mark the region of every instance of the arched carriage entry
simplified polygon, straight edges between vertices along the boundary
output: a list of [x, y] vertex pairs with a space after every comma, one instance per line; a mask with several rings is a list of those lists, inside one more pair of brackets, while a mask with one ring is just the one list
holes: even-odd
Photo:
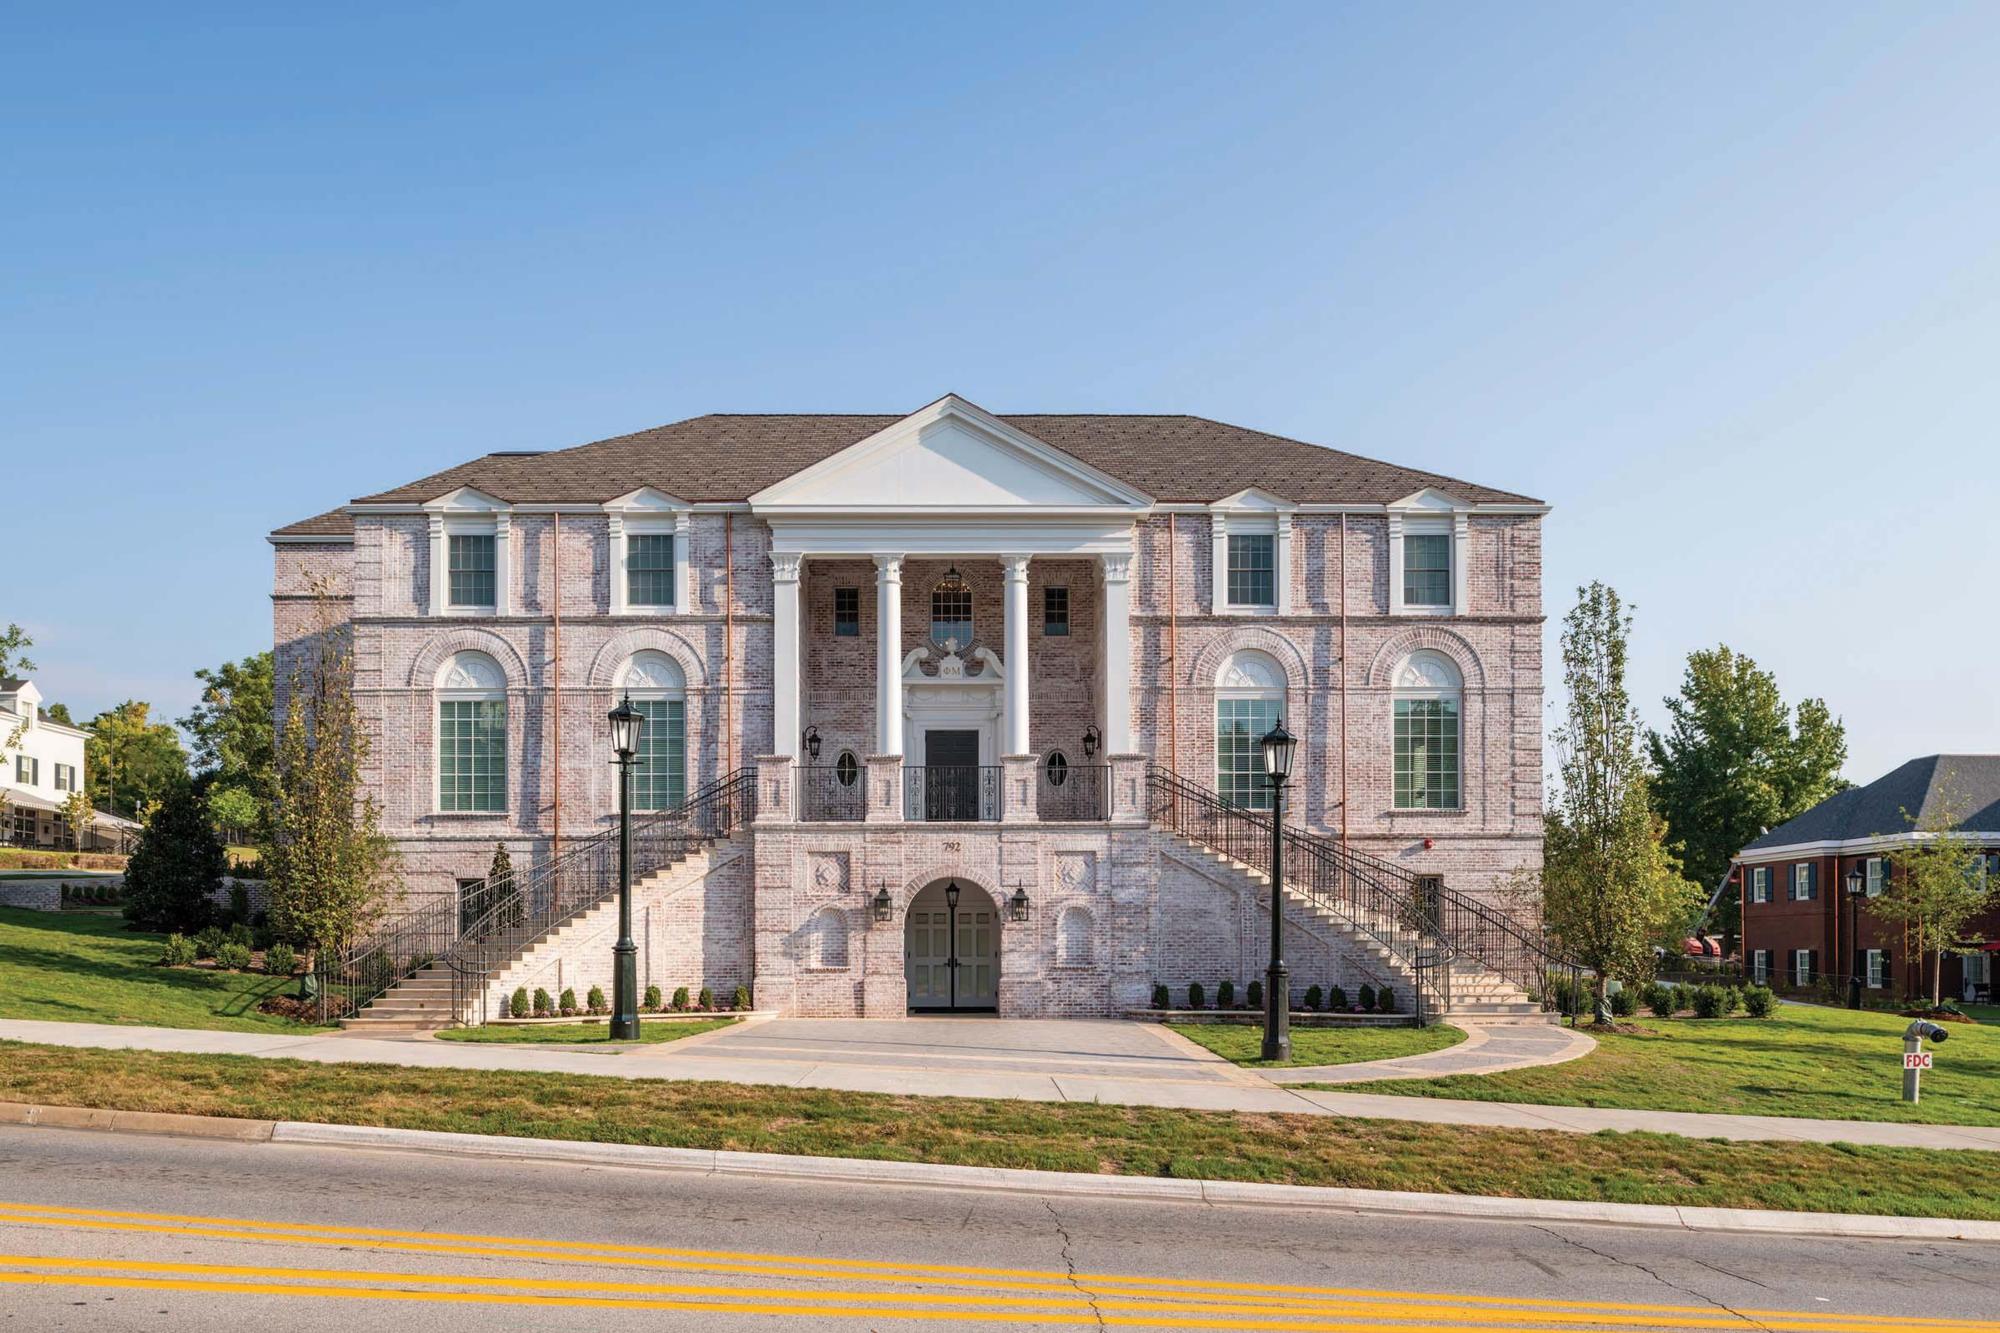
[[977, 885], [953, 878], [931, 882], [910, 901], [905, 928], [905, 968], [909, 1009], [913, 1012], [992, 1012], [997, 1009], [1001, 915], [993, 898]]

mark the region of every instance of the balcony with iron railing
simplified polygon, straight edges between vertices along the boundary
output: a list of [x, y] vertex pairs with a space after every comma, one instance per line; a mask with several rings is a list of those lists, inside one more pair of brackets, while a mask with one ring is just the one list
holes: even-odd
[[903, 817], [909, 822], [995, 822], [1002, 818], [1002, 767], [997, 765], [963, 766], [903, 766]]

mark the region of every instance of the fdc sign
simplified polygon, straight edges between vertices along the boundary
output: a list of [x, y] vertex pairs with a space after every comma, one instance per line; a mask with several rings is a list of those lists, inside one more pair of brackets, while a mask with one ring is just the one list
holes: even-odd
[[1903, 1068], [1907, 1071], [1929, 1071], [1933, 1069], [1933, 1053], [1928, 1051], [1920, 1052], [1906, 1052], [1903, 1057]]

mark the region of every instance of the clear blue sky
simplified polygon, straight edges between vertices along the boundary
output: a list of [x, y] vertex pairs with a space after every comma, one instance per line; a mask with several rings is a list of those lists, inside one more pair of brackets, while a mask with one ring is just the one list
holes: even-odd
[[269, 528], [491, 449], [560, 447], [711, 410], [906, 410], [953, 389], [997, 410], [1186, 410], [1547, 497], [1547, 608], [1559, 617], [1578, 582], [1601, 576], [1638, 604], [1634, 688], [1652, 719], [1691, 648], [1727, 641], [1775, 670], [1787, 695], [1822, 694], [1848, 724], [1856, 779], [1932, 749], [1999, 750], [2000, 508], [2000, 7], [1948, 5], [1230, 5], [546, 7], [56, 6], [0, 6], [0, 427], [7, 477], [0, 615], [33, 629], [45, 692], [85, 715], [130, 695], [184, 712], [195, 668], [269, 645]]

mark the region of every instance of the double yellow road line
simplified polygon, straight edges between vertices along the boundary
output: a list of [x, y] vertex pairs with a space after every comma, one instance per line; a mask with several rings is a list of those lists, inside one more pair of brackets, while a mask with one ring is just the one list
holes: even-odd
[[[1169, 1328], [1297, 1330], [1301, 1333], [1445, 1333], [1449, 1330], [1768, 1329], [1799, 1333], [1954, 1333], [1992, 1326], [1981, 1321], [1746, 1309], [1735, 1316], [1712, 1307], [1569, 1301], [1125, 1275], [1080, 1275], [1040, 1270], [925, 1264], [298, 1223], [0, 1202], [0, 1226], [304, 1246], [595, 1268], [677, 1272], [735, 1281], [640, 1281], [369, 1269], [212, 1264], [0, 1252], [0, 1286], [61, 1286], [479, 1306], [575, 1307], [811, 1318], [858, 1318], [959, 1324], [1066, 1324]], [[844, 1283], [845, 1289], [757, 1284], [788, 1283]]]

